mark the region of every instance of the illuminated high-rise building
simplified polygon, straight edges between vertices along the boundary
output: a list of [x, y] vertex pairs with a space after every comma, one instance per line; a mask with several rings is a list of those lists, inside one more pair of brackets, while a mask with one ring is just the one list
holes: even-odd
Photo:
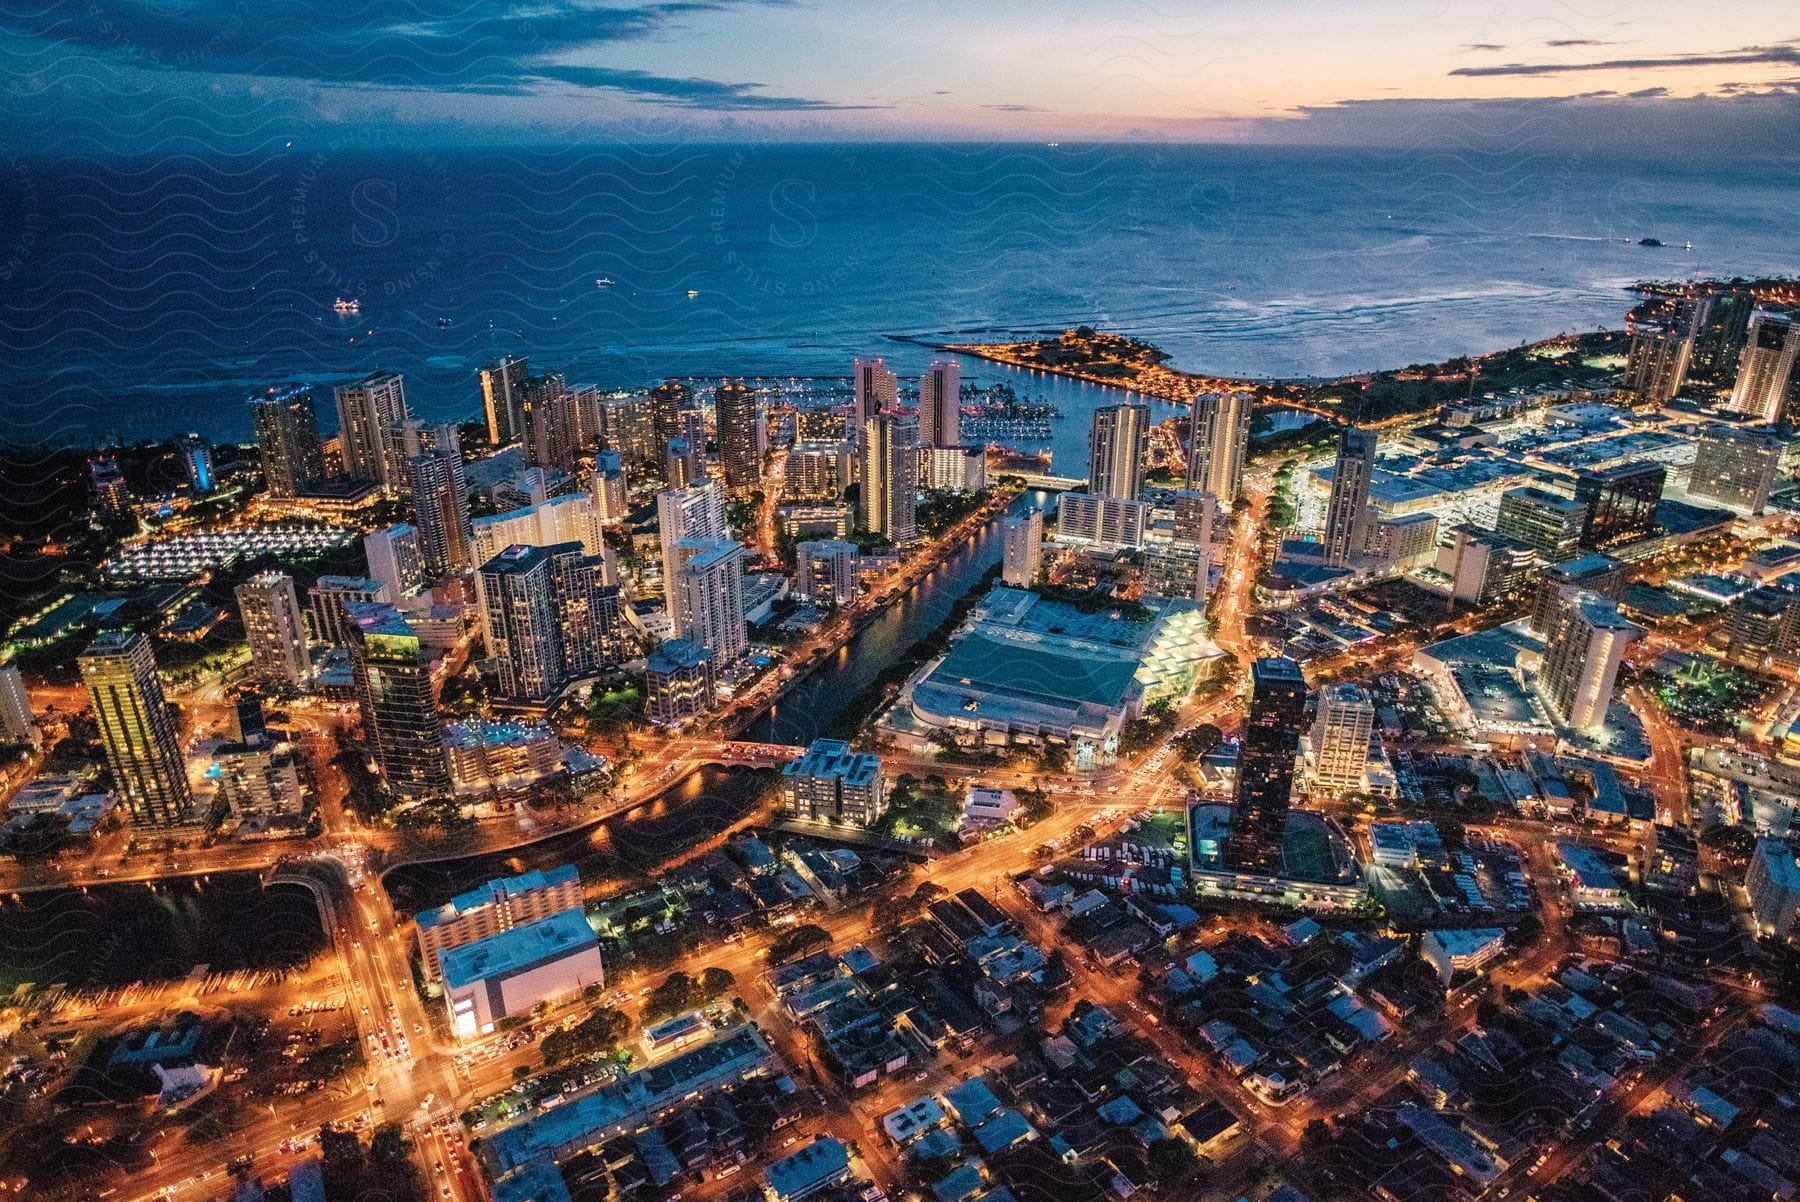
[[279, 693], [292, 692], [304, 687], [312, 674], [306, 633], [293, 578], [278, 572], [264, 572], [237, 586], [235, 594], [251, 655], [250, 674], [266, 688]]
[[741, 381], [726, 381], [715, 390], [715, 412], [720, 464], [726, 488], [735, 493], [747, 493], [761, 484], [762, 435], [757, 394]]
[[1362, 554], [1371, 520], [1369, 497], [1378, 444], [1378, 434], [1372, 430], [1347, 425], [1342, 431], [1330, 489], [1323, 538], [1325, 561], [1334, 567], [1349, 566], [1355, 557]]
[[249, 400], [262, 469], [269, 494], [277, 498], [292, 498], [325, 477], [325, 469], [314, 398], [305, 386], [295, 385], [269, 389], [267, 394]]
[[1131, 403], [1099, 407], [1094, 411], [1091, 430], [1088, 492], [1094, 496], [1135, 502], [1142, 488], [1152, 414], [1148, 405]]
[[794, 589], [796, 595], [809, 602], [822, 602], [837, 606], [847, 605], [856, 599], [858, 586], [857, 571], [859, 555], [857, 545], [843, 540], [805, 540], [795, 546], [796, 566]]
[[1800, 333], [1792, 314], [1776, 310], [1758, 308], [1750, 315], [1745, 342], [1739, 356], [1738, 371], [1729, 406], [1734, 411], [1752, 415], [1766, 422], [1782, 421], [1787, 417], [1790, 385], [1793, 379], [1796, 357], [1800, 352]]
[[1502, 495], [1495, 533], [1530, 546], [1546, 563], [1559, 563], [1576, 558], [1581, 553], [1580, 542], [1587, 515], [1586, 506], [1570, 498], [1556, 495], [1538, 487], [1528, 486], [1509, 490]]
[[686, 384], [673, 378], [649, 390], [649, 398], [653, 418], [655, 447], [653, 461], [660, 464], [666, 454], [668, 445], [672, 440], [686, 437], [689, 431], [689, 420], [686, 415], [699, 412], [699, 404], [694, 391]]
[[616, 451], [602, 450], [596, 453], [590, 484], [590, 491], [595, 501], [599, 521], [604, 526], [615, 525], [625, 520], [630, 508], [627, 476], [622, 455]]
[[1577, 590], [1561, 607], [1556, 626], [1547, 640], [1539, 683], [1543, 697], [1557, 717], [1575, 729], [1589, 732], [1603, 727], [1612, 699], [1618, 671], [1627, 646], [1645, 631], [1621, 616], [1614, 601], [1595, 593]]
[[1018, 588], [1030, 588], [1042, 570], [1043, 512], [1034, 508], [1026, 513], [1009, 517], [1002, 525], [1003, 549], [1002, 580], [1006, 585]]
[[1374, 725], [1376, 708], [1368, 690], [1354, 683], [1341, 682], [1319, 690], [1316, 719], [1311, 734], [1315, 776], [1321, 785], [1334, 789], [1359, 789], [1364, 783]]
[[408, 460], [413, 523], [417, 528], [426, 577], [433, 581], [468, 572], [473, 566], [470, 546], [472, 534], [460, 440], [439, 443]]
[[190, 489], [197, 494], [211, 493], [215, 483], [212, 448], [209, 442], [197, 433], [188, 433], [179, 440], [178, 446], [184, 473]]
[[408, 419], [402, 376], [394, 372], [376, 371], [352, 383], [339, 386], [333, 390], [339, 417], [339, 444], [346, 474], [351, 478], [378, 484], [388, 493], [397, 496], [404, 486], [398, 474], [398, 465], [389, 452], [394, 429]]
[[1186, 484], [1188, 490], [1213, 493], [1221, 505], [1229, 507], [1240, 497], [1243, 471], [1247, 456], [1253, 396], [1242, 392], [1201, 394], [1193, 403], [1189, 436], [1189, 454]]
[[452, 787], [442, 718], [437, 708], [426, 654], [418, 635], [391, 605], [350, 602], [346, 607], [351, 627], [349, 645], [366, 741], [385, 785], [397, 796], [410, 801], [450, 795]]
[[1762, 513], [1776, 480], [1785, 443], [1774, 427], [1766, 425], [1740, 426], [1720, 422], [1703, 427], [1696, 443], [1696, 454], [1687, 491], [1691, 497], [1722, 503], [1751, 516]]
[[363, 542], [369, 577], [383, 584], [384, 600], [394, 604], [423, 590], [425, 583], [424, 561], [419, 530], [408, 524], [400, 523], [367, 533]]
[[871, 359], [856, 358], [853, 365], [854, 425], [860, 438], [866, 430], [866, 421], [882, 411], [898, 407], [898, 381], [894, 373], [888, 369], [883, 359], [878, 357]]
[[1251, 694], [1239, 748], [1227, 859], [1234, 871], [1278, 876], [1283, 870], [1283, 845], [1300, 738], [1303, 734], [1307, 688], [1299, 665], [1289, 658], [1269, 657], [1256, 660], [1251, 670]]
[[918, 423], [916, 414], [889, 409], [871, 416], [865, 423], [861, 449], [860, 507], [863, 528], [885, 537], [898, 547], [916, 542], [917, 464]]
[[176, 727], [176, 717], [165, 697], [148, 637], [138, 633], [115, 631], [102, 634], [79, 658], [79, 668], [90, 699], [115, 789], [121, 795], [136, 827], [169, 828], [189, 821], [194, 802]]
[[951, 447], [960, 445], [960, 366], [954, 359], [933, 360], [920, 380], [918, 408], [921, 446]]
[[695, 539], [708, 540], [725, 538], [727, 534], [723, 493], [716, 481], [708, 479], [696, 482], [687, 488], [667, 490], [657, 496], [660, 547], [667, 613], [679, 630], [678, 612], [681, 602], [676, 548], [684, 540]]
[[528, 360], [523, 355], [507, 355], [480, 369], [480, 385], [490, 440], [495, 447], [507, 445], [523, 436], [523, 420], [524, 390], [529, 374]]
[[1657, 511], [1661, 501], [1666, 475], [1665, 465], [1652, 461], [1633, 461], [1599, 469], [1584, 469], [1576, 477], [1574, 499], [1587, 509], [1581, 540], [1583, 548], [1602, 550], [1642, 540], [1657, 531]]
[[585, 554], [579, 542], [545, 546], [511, 545], [486, 562], [477, 574], [486, 649], [496, 668], [501, 695], [509, 701], [537, 704], [550, 700], [573, 680], [596, 672], [608, 663], [611, 635], [618, 619], [617, 588], [602, 585], [599, 561]]
[[683, 539], [674, 548], [676, 604], [673, 614], [676, 637], [698, 643], [715, 652], [717, 665], [725, 666], [737, 662], [747, 651], [749, 645], [743, 598], [743, 575], [744, 547], [731, 539]]
[[27, 745], [35, 747], [42, 742], [42, 734], [34, 714], [25, 684], [16, 663], [0, 663], [0, 742], [9, 745]]
[[517, 389], [519, 400], [520, 439], [525, 449], [527, 462], [536, 467], [573, 472], [580, 447], [580, 435], [574, 395], [568, 390], [563, 373], [552, 372], [540, 377], [527, 377]]

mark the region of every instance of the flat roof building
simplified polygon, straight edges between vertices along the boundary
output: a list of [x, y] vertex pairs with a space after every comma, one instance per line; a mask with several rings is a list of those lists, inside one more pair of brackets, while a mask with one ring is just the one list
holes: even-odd
[[493, 879], [440, 905], [417, 913], [416, 921], [427, 977], [441, 983], [440, 952], [582, 905], [582, 893], [578, 870], [572, 865], [533, 871], [512, 877]]
[[598, 942], [580, 906], [440, 952], [439, 956], [453, 1034], [464, 1039], [491, 1032], [502, 1018], [530, 1012], [539, 1002], [552, 1000], [604, 982]]

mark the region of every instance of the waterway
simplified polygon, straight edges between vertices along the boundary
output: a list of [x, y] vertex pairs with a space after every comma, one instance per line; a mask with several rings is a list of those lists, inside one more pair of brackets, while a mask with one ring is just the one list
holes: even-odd
[[398, 867], [385, 874], [384, 883], [397, 908], [409, 912], [436, 905], [491, 879], [572, 863], [578, 866], [585, 881], [594, 882], [642, 877], [683, 852], [698, 847], [752, 813], [763, 798], [772, 777], [768, 769], [707, 766], [694, 771], [634, 809], [598, 824], [508, 851]]
[[[784, 698], [748, 725], [742, 737], [752, 741], [803, 745], [819, 737], [848, 737], [867, 714], [852, 711], [851, 703], [948, 617], [957, 600], [970, 591], [1003, 555], [1001, 519], [997, 518], [976, 532], [900, 598], [884, 608], [837, 653], [789, 689]], [[1048, 507], [1051, 494], [1034, 491], [1022, 495], [1008, 510], [1008, 515]]]

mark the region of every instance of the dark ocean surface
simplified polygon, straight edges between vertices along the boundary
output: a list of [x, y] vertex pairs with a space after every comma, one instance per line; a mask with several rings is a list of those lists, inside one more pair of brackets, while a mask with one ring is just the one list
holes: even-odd
[[[1796, 186], [1779, 172], [1521, 157], [1232, 147], [891, 145], [592, 148], [562, 152], [423, 152], [362, 144], [294, 146], [273, 157], [0, 163], [0, 417], [11, 440], [97, 441], [199, 431], [217, 439], [248, 438], [245, 396], [278, 380], [329, 382], [380, 367], [403, 372], [414, 412], [438, 419], [477, 411], [476, 366], [498, 352], [521, 352], [574, 382], [633, 388], [667, 375], [844, 376], [853, 354], [884, 354], [901, 374], [916, 374], [931, 355], [883, 336], [1054, 330], [1082, 322], [1142, 335], [1172, 353], [1178, 366], [1227, 374], [1300, 377], [1402, 365], [1620, 322], [1636, 279], [1800, 271], [1791, 229]], [[332, 314], [338, 296], [361, 300], [359, 318]], [[969, 364], [965, 378], [1000, 379], [1007, 373]]]

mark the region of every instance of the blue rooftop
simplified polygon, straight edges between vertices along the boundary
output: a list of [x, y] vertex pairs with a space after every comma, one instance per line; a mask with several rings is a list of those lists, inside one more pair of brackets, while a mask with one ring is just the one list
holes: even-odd
[[442, 951], [439, 955], [447, 988], [455, 990], [486, 979], [505, 976], [536, 963], [559, 958], [584, 948], [597, 948], [597, 940], [582, 908], [573, 907], [539, 921], [512, 928], [481, 940]]
[[535, 870], [510, 878], [497, 878], [457, 896], [443, 906], [422, 912], [416, 917], [419, 928], [434, 927], [470, 911], [495, 902], [505, 896], [515, 896], [578, 880], [578, 869], [572, 865], [564, 865], [548, 870]]
[[849, 1165], [848, 1147], [836, 1138], [824, 1137], [793, 1154], [772, 1163], [765, 1169], [765, 1179], [777, 1199], [800, 1197], [847, 1173]]

